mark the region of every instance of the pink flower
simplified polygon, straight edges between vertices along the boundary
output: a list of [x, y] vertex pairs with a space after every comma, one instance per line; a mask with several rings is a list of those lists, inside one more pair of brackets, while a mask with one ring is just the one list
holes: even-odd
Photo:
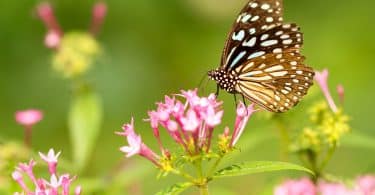
[[340, 183], [331, 183], [324, 181], [320, 181], [317, 188], [320, 194], [321, 195], [362, 195], [359, 191], [352, 189], [350, 189], [344, 185]]
[[321, 72], [316, 71], [315, 75], [315, 79], [317, 82], [325, 97], [330, 107], [333, 112], [337, 112], [338, 110], [336, 105], [330, 93], [328, 86], [328, 75], [329, 73], [327, 69], [325, 69]]
[[140, 136], [138, 136], [135, 134], [129, 134], [128, 136], [127, 134], [127, 139], [129, 146], [124, 146], [120, 148], [121, 151], [125, 153], [126, 153], [126, 157], [130, 157], [136, 154], [139, 154], [141, 150], [142, 141]]
[[37, 13], [39, 17], [44, 23], [46, 27], [48, 32], [45, 37], [45, 46], [48, 48], [54, 48], [54, 49], [59, 47], [61, 38], [63, 34], [63, 33], [54, 15], [53, 9], [51, 5], [50, 4], [45, 2], [46, 3], [40, 3], [37, 7]]
[[357, 178], [356, 182], [358, 190], [362, 192], [363, 194], [364, 195], [375, 195], [375, 176], [371, 175], [364, 175], [366, 176], [362, 176], [358, 178]]
[[50, 149], [48, 152], [47, 156], [40, 152], [39, 153], [40, 157], [46, 162], [48, 163], [49, 170], [50, 174], [56, 174], [56, 168], [58, 160], [58, 158], [61, 152], [58, 152], [56, 155], [53, 149]]
[[230, 146], [233, 147], [237, 142], [242, 134], [245, 127], [251, 115], [256, 111], [254, 108], [254, 104], [249, 105], [246, 109], [245, 105], [242, 102], [238, 105], [237, 110], [237, 115], [235, 123], [235, 126], [231, 141]]
[[[41, 178], [36, 178], [33, 172], [33, 168], [36, 164], [35, 160], [30, 160], [29, 164], [25, 163], [19, 163], [18, 167], [16, 167], [16, 171], [12, 172], [12, 178], [19, 184], [25, 194], [30, 195], [58, 195], [61, 191], [63, 195], [69, 195], [69, 188], [71, 184], [75, 177], [71, 178], [70, 179], [69, 174], [62, 174], [59, 178], [56, 170], [56, 166], [54, 166], [55, 171], [53, 173], [49, 170], [50, 176], [48, 180]], [[54, 154], [54, 150], [50, 148], [48, 155], [46, 156], [40, 153], [41, 158], [50, 166], [50, 162], [57, 166], [57, 157], [59, 156], [60, 152], [56, 155]], [[23, 174], [25, 174], [30, 178], [31, 182], [29, 187], [28, 187], [24, 181]], [[74, 194], [79, 195], [81, 190], [75, 192]], [[15, 194], [21, 194], [16, 192]], [[30, 186], [33, 185], [31, 188]]]
[[40, 110], [30, 109], [31, 110], [17, 111], [15, 115], [16, 122], [22, 125], [27, 126], [31, 126], [37, 123], [43, 119], [43, 114]]
[[45, 2], [44, 3], [40, 3], [37, 7], [37, 13], [39, 17], [44, 23], [47, 29], [53, 31], [57, 32], [60, 36], [62, 33], [61, 29], [54, 15], [54, 12], [52, 7], [49, 3]]
[[282, 184], [277, 187], [276, 188], [274, 191], [274, 195], [316, 195], [316, 190], [314, 184], [307, 178], [303, 178], [299, 180], [288, 180], [286, 181]]
[[33, 168], [36, 164], [36, 163], [32, 158], [27, 165], [27, 163], [19, 163], [18, 167], [17, 168], [18, 170], [23, 172], [27, 174], [31, 180], [35, 183], [36, 181], [36, 179], [33, 172]]
[[45, 37], [45, 38], [44, 42], [47, 48], [50, 48], [55, 49], [59, 47], [61, 41], [61, 37], [58, 32], [57, 32], [53, 30], [49, 30], [49, 31]]
[[81, 187], [82, 186], [78, 186], [76, 187], [74, 193], [75, 191], [75, 195], [80, 195], [82, 190]]
[[[156, 110], [148, 111], [149, 119], [145, 120], [150, 122], [153, 133], [159, 144], [162, 154], [166, 156], [170, 151], [162, 146], [159, 135], [161, 128], [164, 128], [173, 140], [183, 148], [188, 155], [196, 155], [202, 152], [209, 152], [214, 130], [221, 122], [224, 112], [220, 107], [222, 103], [216, 99], [215, 95], [211, 94], [207, 97], [199, 97], [196, 90], [181, 91], [181, 94], [177, 94], [173, 97], [165, 96], [164, 102], [158, 102]], [[129, 145], [121, 147], [121, 151], [128, 157], [138, 154], [145, 157], [158, 165], [159, 157], [143, 143], [140, 137], [134, 132], [133, 122], [124, 126], [124, 132], [116, 133], [126, 137]], [[241, 103], [237, 110], [237, 115], [234, 132], [232, 135], [231, 145], [226, 145], [232, 147], [237, 142], [243, 131], [249, 118], [255, 110], [253, 104], [247, 108]], [[226, 134], [229, 139], [229, 130], [227, 127]]]
[[106, 15], [107, 11], [107, 5], [103, 2], [99, 2], [95, 4], [92, 11], [92, 21], [90, 29], [90, 32], [95, 35], [96, 34], [98, 33]]
[[344, 103], [345, 95], [345, 90], [343, 85], [339, 84], [338, 86], [337, 84], [337, 91], [340, 101], [341, 105], [342, 104]]
[[140, 136], [135, 133], [134, 128], [134, 122], [133, 117], [130, 124], [125, 124], [123, 127], [123, 132], [115, 132], [119, 135], [123, 136], [127, 138], [128, 146], [124, 146], [120, 148], [120, 151], [126, 153], [126, 157], [130, 157], [135, 155], [137, 154], [142, 156], [154, 163], [155, 165], [159, 166], [158, 159], [159, 161], [160, 157], [145, 145], [142, 141]]
[[196, 132], [201, 123], [201, 121], [198, 117], [196, 112], [192, 110], [188, 110], [186, 115], [185, 117], [181, 117], [180, 122], [181, 120], [182, 125], [182, 129], [185, 131], [192, 132]]

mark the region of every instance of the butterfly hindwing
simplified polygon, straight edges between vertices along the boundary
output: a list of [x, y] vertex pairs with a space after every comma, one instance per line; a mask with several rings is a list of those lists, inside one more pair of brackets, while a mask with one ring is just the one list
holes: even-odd
[[283, 112], [288, 110], [299, 102], [312, 84], [314, 73], [312, 69], [303, 64], [304, 57], [292, 49], [290, 49], [281, 54], [270, 53], [265, 55], [265, 59], [258, 57], [246, 63], [240, 68], [239, 79], [236, 89], [241, 94], [270, 111], [277, 112]]

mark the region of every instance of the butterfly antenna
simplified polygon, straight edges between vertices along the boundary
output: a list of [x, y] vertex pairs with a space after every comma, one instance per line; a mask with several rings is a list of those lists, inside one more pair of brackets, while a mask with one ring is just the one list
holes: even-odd
[[198, 91], [203, 91], [203, 95], [205, 93], [205, 89], [207, 85], [208, 81], [208, 79], [204, 85], [203, 84], [204, 80], [208, 77], [206, 76], [208, 75], [204, 74], [199, 83], [198, 87]]

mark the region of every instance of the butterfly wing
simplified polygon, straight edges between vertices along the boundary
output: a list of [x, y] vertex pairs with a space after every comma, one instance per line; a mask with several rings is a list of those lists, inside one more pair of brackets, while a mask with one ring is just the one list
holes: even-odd
[[270, 53], [265, 55], [265, 59], [258, 57], [249, 61], [242, 66], [237, 68], [239, 72], [239, 80], [236, 86], [236, 91], [242, 94], [242, 95], [266, 109], [273, 112], [284, 112], [296, 105], [307, 92], [307, 91], [312, 84], [314, 73], [313, 69], [303, 64], [304, 57], [299, 54], [295, 49], [289, 49], [282, 53]]
[[[252, 0], [243, 8], [234, 24], [231, 31], [228, 35], [224, 48], [222, 55], [221, 64], [222, 69], [229, 70], [233, 69], [244, 62], [250, 56], [255, 54], [260, 51], [254, 37], [261, 37], [265, 32], [274, 27], [281, 25], [283, 20], [282, 16], [283, 12], [283, 4], [282, 0]], [[264, 52], [268, 52], [266, 49]]]

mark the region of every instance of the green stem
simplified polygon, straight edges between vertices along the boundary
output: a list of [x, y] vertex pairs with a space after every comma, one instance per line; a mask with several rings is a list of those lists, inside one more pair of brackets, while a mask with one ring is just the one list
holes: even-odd
[[196, 182], [196, 179], [190, 175], [186, 173], [185, 172], [180, 170], [172, 169], [171, 172], [177, 175], [179, 175], [185, 178], [191, 182], [194, 183]]
[[325, 167], [326, 167], [328, 163], [331, 159], [337, 147], [337, 145], [335, 142], [332, 147], [330, 147], [327, 153], [327, 154], [324, 159], [323, 159], [321, 164], [319, 168], [319, 172], [322, 172]]
[[200, 191], [200, 195], [209, 195], [208, 186], [208, 184], [206, 183], [203, 185], [199, 186]]
[[220, 156], [215, 162], [214, 164], [209, 171], [207, 175], [209, 177], [211, 177], [214, 172], [220, 163], [223, 158], [223, 156]]

